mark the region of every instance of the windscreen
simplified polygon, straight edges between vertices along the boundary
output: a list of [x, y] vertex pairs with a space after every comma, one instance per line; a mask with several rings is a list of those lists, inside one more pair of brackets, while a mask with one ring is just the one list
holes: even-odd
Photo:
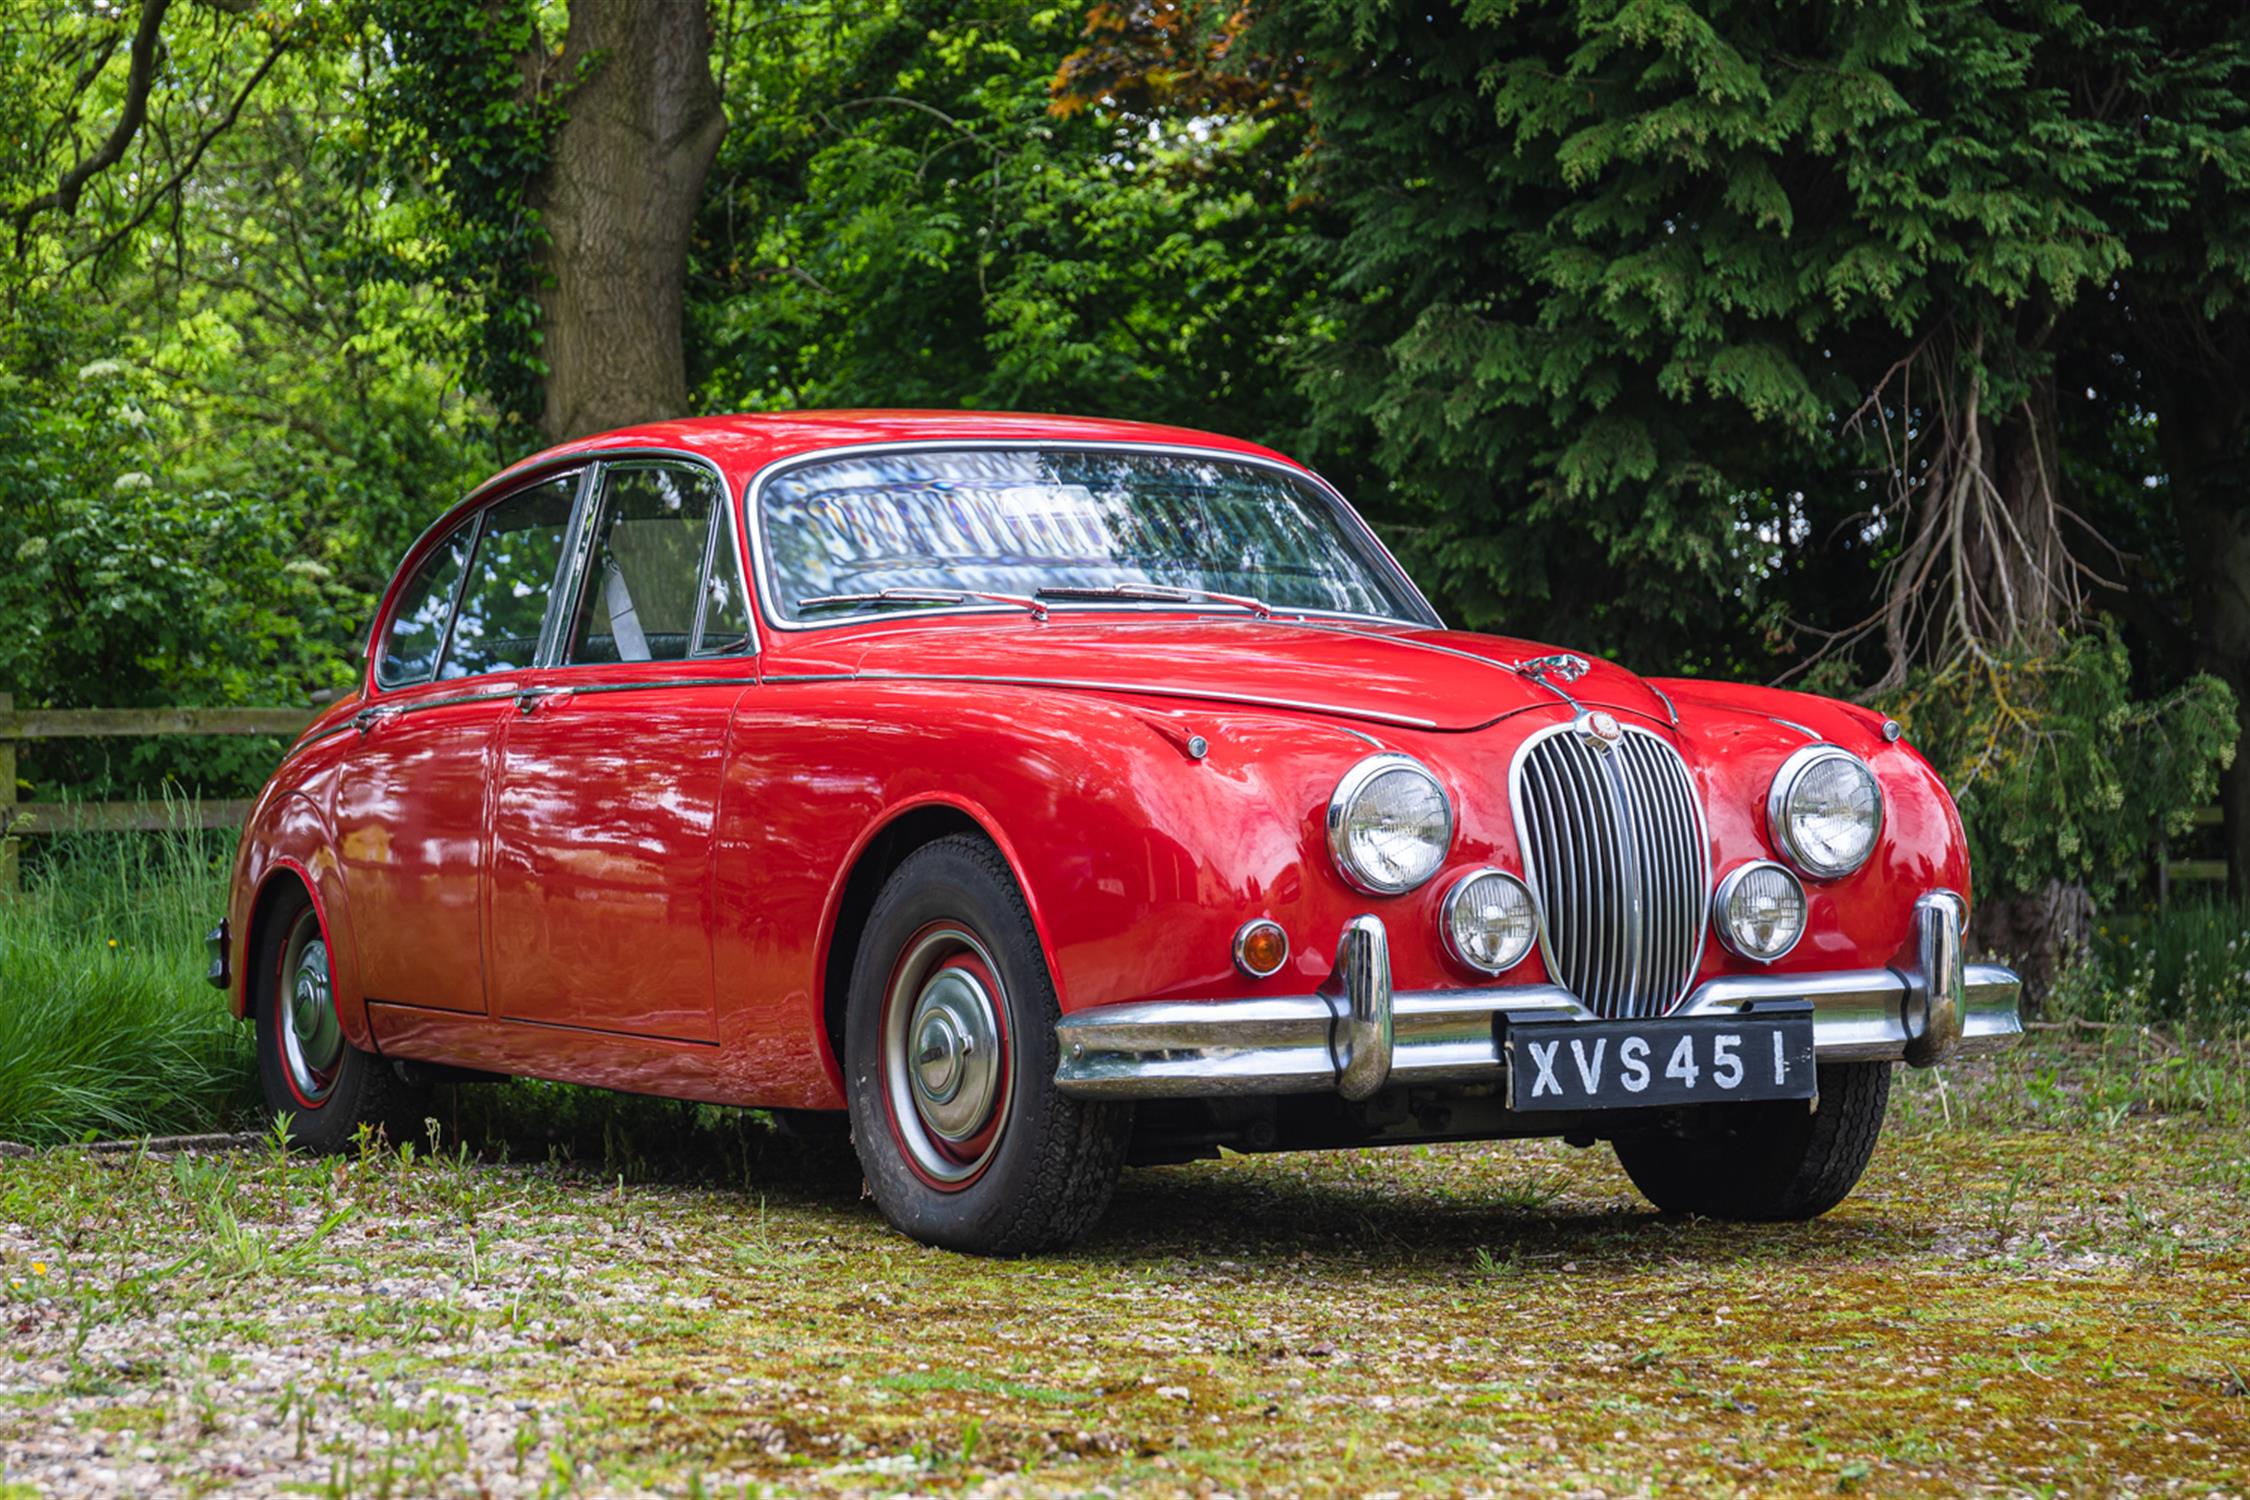
[[1156, 452], [982, 449], [876, 453], [813, 463], [784, 472], [763, 485], [759, 500], [777, 614], [786, 621], [818, 621], [874, 604], [939, 607], [962, 599], [863, 600], [890, 591], [967, 591], [1038, 597], [1042, 591], [1153, 586], [1254, 597], [1276, 609], [1333, 612], [1435, 623], [1410, 586], [1343, 508], [1308, 482], [1264, 466], [1196, 455]]

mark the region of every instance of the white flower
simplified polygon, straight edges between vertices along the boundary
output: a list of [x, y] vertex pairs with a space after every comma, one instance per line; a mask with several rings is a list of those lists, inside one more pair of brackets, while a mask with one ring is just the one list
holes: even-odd
[[145, 472], [136, 470], [120, 473], [113, 482], [113, 489], [118, 492], [151, 489], [154, 483], [152, 476]]

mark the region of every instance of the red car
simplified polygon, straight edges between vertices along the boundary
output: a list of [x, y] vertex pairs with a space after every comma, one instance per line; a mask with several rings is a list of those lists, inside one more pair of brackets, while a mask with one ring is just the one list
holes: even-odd
[[1202, 432], [1090, 419], [861, 411], [657, 423], [568, 444], [514, 466], [446, 513], [408, 553], [372, 627], [365, 680], [298, 740], [250, 815], [211, 974], [257, 1031], [265, 1097], [302, 1143], [336, 1148], [366, 1122], [418, 1134], [420, 1087], [467, 1070], [789, 1111], [846, 1111], [875, 1201], [909, 1235], [970, 1251], [1021, 1252], [1070, 1242], [1099, 1216], [1122, 1165], [1242, 1151], [1528, 1136], [1607, 1141], [1660, 1209], [1758, 1221], [1816, 1216], [1849, 1193], [1876, 1142], [1895, 1060], [1921, 1066], [2018, 1036], [2016, 975], [1963, 959], [1970, 870], [1954, 804], [1895, 723], [1850, 703], [1718, 682], [1641, 678], [1611, 663], [1521, 640], [1451, 631], [1340, 494], [1283, 455]]

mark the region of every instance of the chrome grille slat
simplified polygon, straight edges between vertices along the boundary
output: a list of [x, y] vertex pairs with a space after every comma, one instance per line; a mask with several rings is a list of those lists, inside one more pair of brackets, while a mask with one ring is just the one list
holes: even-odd
[[1653, 732], [1629, 727], [1617, 744], [1598, 750], [1577, 726], [1566, 724], [1533, 735], [1521, 748], [1511, 774], [1511, 794], [1524, 870], [1543, 908], [1542, 947], [1550, 974], [1598, 1015], [1621, 1019], [1665, 1015], [1685, 997], [1700, 960], [1707, 918], [1708, 848], [1693, 780], [1675, 748]]

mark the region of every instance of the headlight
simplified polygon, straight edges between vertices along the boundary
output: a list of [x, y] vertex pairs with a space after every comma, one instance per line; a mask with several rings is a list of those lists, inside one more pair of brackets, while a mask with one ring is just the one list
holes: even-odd
[[1442, 906], [1448, 948], [1464, 965], [1496, 975], [1519, 963], [1529, 953], [1538, 932], [1537, 911], [1532, 895], [1523, 882], [1505, 872], [1487, 868], [1466, 874], [1449, 889]]
[[1326, 817], [1327, 840], [1334, 862], [1348, 883], [1371, 894], [1396, 895], [1420, 886], [1438, 870], [1451, 843], [1452, 821], [1451, 807], [1433, 774], [1412, 757], [1391, 753], [1371, 756], [1352, 767], [1341, 780], [1331, 800]]
[[1807, 903], [1804, 890], [1794, 873], [1773, 862], [1756, 862], [1739, 867], [1722, 879], [1714, 899], [1714, 923], [1724, 944], [1737, 954], [1761, 963], [1770, 963], [1789, 952], [1802, 935], [1806, 924]]
[[1768, 827], [1779, 849], [1804, 873], [1817, 879], [1838, 878], [1858, 870], [1871, 855], [1881, 828], [1883, 811], [1881, 790], [1871, 770], [1854, 755], [1832, 746], [1818, 745], [1801, 749], [1785, 761], [1776, 776], [1768, 796]]

